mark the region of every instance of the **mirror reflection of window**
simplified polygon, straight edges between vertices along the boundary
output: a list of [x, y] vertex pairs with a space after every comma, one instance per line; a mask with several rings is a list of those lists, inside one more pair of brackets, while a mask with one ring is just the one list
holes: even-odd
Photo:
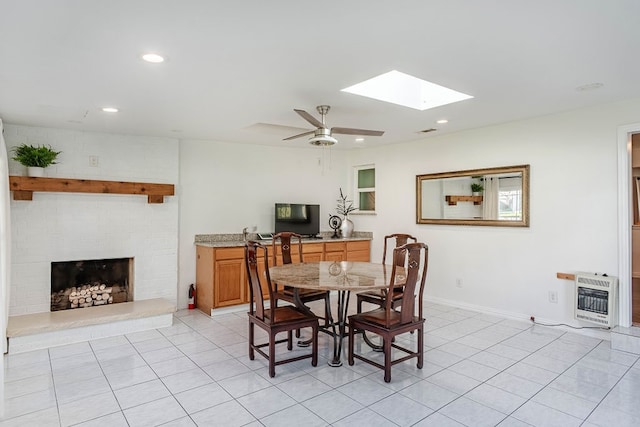
[[504, 220], [518, 221], [522, 219], [522, 181], [521, 177], [509, 177], [500, 180], [499, 205], [499, 219]]

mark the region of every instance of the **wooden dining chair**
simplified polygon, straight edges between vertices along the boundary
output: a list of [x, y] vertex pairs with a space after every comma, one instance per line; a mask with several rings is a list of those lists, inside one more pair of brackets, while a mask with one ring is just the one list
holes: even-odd
[[[307, 358], [312, 358], [312, 366], [317, 366], [318, 352], [318, 332], [319, 324], [317, 316], [290, 305], [277, 307], [272, 284], [270, 279], [268, 265], [268, 251], [266, 247], [255, 241], [248, 241], [245, 245], [245, 261], [250, 293], [250, 306], [248, 314], [249, 324], [249, 360], [254, 360], [254, 352], [257, 352], [268, 360], [270, 377], [275, 377], [275, 366]], [[287, 349], [291, 351], [293, 347], [293, 331], [308, 327], [312, 329], [311, 345], [312, 349], [311, 354], [305, 354], [276, 361], [275, 352], [275, 345], [280, 343], [287, 342]], [[254, 342], [254, 334], [255, 324], [268, 333], [268, 342], [260, 344]], [[262, 293], [265, 287], [268, 291], [269, 308], [265, 308], [265, 298]], [[261, 278], [258, 265], [260, 259], [264, 261], [264, 274]], [[278, 340], [276, 336], [282, 332], [287, 332], [287, 338]], [[268, 354], [261, 349], [268, 346]], [[264, 279], [266, 287], [261, 286]]]
[[[375, 291], [365, 292], [357, 294], [357, 313], [361, 313], [363, 301], [377, 306], [382, 307], [386, 298], [387, 292], [386, 289], [381, 291]], [[386, 264], [386, 258], [388, 250], [388, 242], [395, 239], [394, 246], [397, 247], [401, 246], [411, 242], [417, 242], [417, 238], [408, 234], [397, 233], [385, 236], [383, 253], [382, 264]], [[396, 286], [393, 292], [394, 303], [400, 300], [402, 296], [402, 286]], [[405, 260], [403, 255], [400, 255], [400, 258], [393, 260], [394, 265], [398, 265], [402, 266]]]
[[[272, 248], [272, 258], [273, 266], [278, 265], [278, 252], [281, 252], [281, 264], [290, 264], [294, 262], [294, 254], [297, 258], [297, 262], [303, 263], [302, 236], [299, 234], [291, 232], [281, 232], [273, 235]], [[298, 289], [298, 294], [300, 301], [304, 304], [314, 301], [325, 300], [325, 313], [324, 320], [325, 326], [328, 326], [330, 315], [329, 292], [310, 289]], [[288, 286], [284, 286], [280, 291], [276, 282], [275, 286], [276, 292], [276, 298], [290, 303], [295, 304], [294, 292], [295, 288]], [[300, 336], [299, 329], [296, 333], [296, 337]]]
[[[413, 358], [418, 358], [417, 366], [420, 370], [423, 365], [424, 328], [423, 305], [423, 295], [428, 263], [428, 246], [423, 243], [409, 243], [394, 249], [394, 260], [404, 259], [405, 273], [404, 289], [399, 303], [394, 303], [393, 292], [396, 285], [398, 270], [403, 268], [397, 260], [393, 265], [386, 299], [383, 306], [371, 311], [351, 315], [348, 319], [349, 325], [348, 363], [353, 366], [354, 359], [358, 359], [384, 370], [384, 382], [391, 382], [391, 366]], [[383, 340], [384, 365], [353, 352], [356, 333], [367, 331], [379, 335]], [[394, 338], [398, 335], [417, 330], [417, 349], [413, 351], [394, 342]], [[392, 349], [396, 349], [408, 354], [392, 361]], [[417, 290], [417, 316], [415, 312], [416, 299]]]

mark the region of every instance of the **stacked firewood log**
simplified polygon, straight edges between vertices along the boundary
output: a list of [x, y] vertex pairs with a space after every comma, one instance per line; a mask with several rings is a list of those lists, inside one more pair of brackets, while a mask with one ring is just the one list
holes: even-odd
[[72, 288], [69, 295], [69, 299], [71, 304], [70, 308], [80, 308], [108, 304], [113, 303], [113, 295], [112, 297], [113, 288], [104, 284], [96, 284], [92, 285], [84, 285]]

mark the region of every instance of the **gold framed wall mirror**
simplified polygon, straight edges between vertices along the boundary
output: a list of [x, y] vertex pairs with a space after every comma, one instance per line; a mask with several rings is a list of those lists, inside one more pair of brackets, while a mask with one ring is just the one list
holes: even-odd
[[421, 224], [470, 225], [513, 227], [529, 227], [529, 165], [512, 166], [416, 175], [416, 223]]

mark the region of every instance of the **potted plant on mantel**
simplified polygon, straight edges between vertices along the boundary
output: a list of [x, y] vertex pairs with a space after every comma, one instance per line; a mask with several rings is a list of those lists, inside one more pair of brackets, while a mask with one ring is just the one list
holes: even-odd
[[472, 194], [475, 196], [479, 196], [480, 194], [484, 189], [483, 185], [479, 183], [472, 183], [471, 186]]
[[52, 164], [56, 164], [56, 158], [62, 152], [56, 152], [49, 146], [42, 145], [37, 146], [22, 144], [13, 148], [14, 156], [12, 159], [27, 167], [27, 175], [31, 177], [42, 177], [44, 174], [44, 169]]
[[343, 193], [340, 187], [340, 197], [337, 201], [337, 212], [344, 217], [344, 219], [340, 227], [342, 237], [346, 238], [350, 238], [354, 230], [354, 225], [352, 221], [348, 218], [348, 214], [357, 209], [353, 206], [353, 202], [347, 199], [347, 198]]

